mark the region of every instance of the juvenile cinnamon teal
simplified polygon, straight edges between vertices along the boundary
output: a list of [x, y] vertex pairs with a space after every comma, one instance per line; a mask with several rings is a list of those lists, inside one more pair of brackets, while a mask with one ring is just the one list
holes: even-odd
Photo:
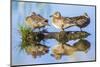
[[26, 23], [30, 28], [34, 29], [38, 28], [42, 28], [46, 26], [47, 24], [48, 26], [48, 20], [40, 15], [35, 13], [34, 11], [31, 16], [26, 17]]
[[85, 27], [90, 23], [90, 19], [88, 15], [86, 14], [88, 13], [84, 13], [84, 15], [73, 17], [66, 17], [62, 16], [60, 12], [56, 11], [58, 12], [56, 12], [52, 15], [49, 17], [52, 17], [52, 25], [56, 28], [61, 30], [65, 30], [63, 29], [71, 27], [73, 26], [77, 26], [81, 28], [80, 29]]

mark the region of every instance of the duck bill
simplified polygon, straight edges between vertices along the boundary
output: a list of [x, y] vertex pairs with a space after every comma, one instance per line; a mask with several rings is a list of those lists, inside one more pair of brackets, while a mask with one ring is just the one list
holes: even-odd
[[53, 17], [53, 15], [48, 16], [51, 17]]

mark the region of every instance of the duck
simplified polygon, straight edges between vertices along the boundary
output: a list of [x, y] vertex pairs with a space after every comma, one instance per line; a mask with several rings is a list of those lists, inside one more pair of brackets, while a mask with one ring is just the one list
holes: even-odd
[[81, 31], [82, 29], [82, 28], [86, 27], [90, 22], [90, 18], [87, 13], [82, 14], [84, 15], [73, 17], [66, 17], [62, 16], [60, 12], [58, 11], [57, 11], [52, 14], [54, 15], [49, 16], [52, 18], [52, 22], [51, 22], [54, 27], [63, 31], [65, 31], [63, 30], [73, 26], [76, 26], [80, 28]]
[[52, 52], [51, 56], [55, 57], [57, 60], [61, 59], [61, 58], [63, 55], [70, 56], [74, 54], [77, 50], [76, 48], [68, 44], [64, 44], [60, 43], [56, 45], [52, 48]]
[[58, 60], [60, 60], [63, 55], [68, 56], [72, 56], [77, 52], [82, 52], [87, 53], [89, 51], [91, 44], [90, 46], [90, 42], [84, 39], [80, 39], [80, 40], [76, 42], [72, 45], [67, 43], [66, 44], [62, 43], [59, 43], [57, 44], [51, 48], [52, 52], [51, 56], [52, 56]]
[[51, 56], [52, 56], [58, 60], [60, 60], [62, 56], [64, 53], [63, 45], [60, 43], [56, 45], [51, 48], [52, 52]]
[[25, 46], [25, 51], [28, 55], [32, 55], [33, 58], [37, 58], [39, 56], [40, 58], [43, 54], [44, 55], [49, 52], [49, 47], [41, 44], [38, 44], [34, 45], [32, 44], [30, 45], [26, 47]]
[[35, 12], [31, 12], [33, 13], [29, 16], [27, 16], [25, 22], [26, 20], [26, 25], [32, 29], [35, 29], [40, 28], [38, 29], [43, 28], [47, 25], [48, 25], [48, 20], [40, 15], [41, 14], [36, 14]]
[[87, 53], [89, 50], [91, 46], [89, 41], [84, 39], [80, 39], [78, 42], [74, 43], [73, 47], [76, 48], [77, 51], [81, 51], [85, 53]]

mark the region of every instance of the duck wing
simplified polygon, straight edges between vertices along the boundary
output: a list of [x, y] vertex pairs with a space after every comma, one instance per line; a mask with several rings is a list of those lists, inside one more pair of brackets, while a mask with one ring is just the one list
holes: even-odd
[[64, 28], [68, 28], [76, 25], [70, 17], [65, 17], [64, 20]]
[[37, 22], [41, 22], [43, 19], [43, 18], [37, 15], [36, 16], [32, 16], [33, 21]]
[[89, 18], [85, 16], [78, 16], [76, 17], [71, 17], [72, 20], [75, 24], [76, 22], [76, 25], [82, 28], [82, 27], [86, 27], [90, 22], [90, 18]]
[[64, 17], [64, 23], [67, 24], [65, 23], [69, 24], [73, 24], [73, 22], [71, 18], [69, 17]]

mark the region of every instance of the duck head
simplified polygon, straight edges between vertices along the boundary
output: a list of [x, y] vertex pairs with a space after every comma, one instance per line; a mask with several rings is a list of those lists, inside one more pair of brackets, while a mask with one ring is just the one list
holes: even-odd
[[61, 17], [61, 13], [57, 11], [58, 12], [56, 12], [52, 15], [49, 17], [60, 18]]

